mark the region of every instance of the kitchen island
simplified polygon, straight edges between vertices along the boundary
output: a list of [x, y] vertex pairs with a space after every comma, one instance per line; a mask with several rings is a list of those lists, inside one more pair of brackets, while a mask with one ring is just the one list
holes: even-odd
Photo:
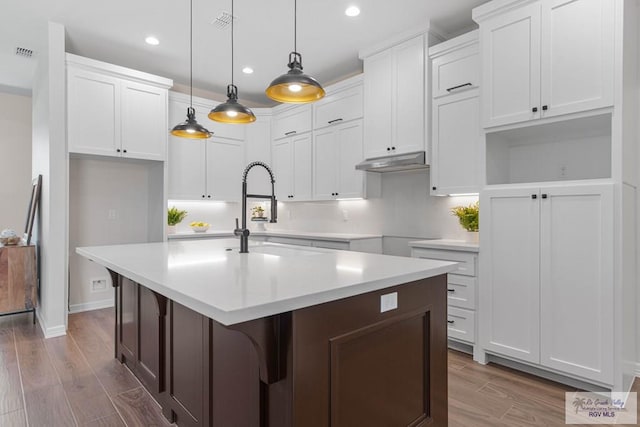
[[419, 426], [447, 424], [446, 318], [446, 273], [454, 269], [456, 263], [264, 243], [251, 243], [248, 254], [239, 254], [237, 239], [223, 239], [77, 248], [76, 252], [109, 269], [116, 289], [116, 357], [127, 365], [159, 402], [166, 417], [181, 426], [264, 426], [281, 427], [304, 426]]

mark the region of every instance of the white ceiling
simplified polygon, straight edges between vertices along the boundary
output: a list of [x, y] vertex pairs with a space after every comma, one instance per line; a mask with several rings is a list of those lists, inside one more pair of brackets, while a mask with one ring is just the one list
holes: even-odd
[[[172, 78], [176, 84], [188, 85], [189, 79], [189, 0], [121, 0], [101, 1], [79, 0], [17, 0], [4, 2], [0, 16], [0, 85], [30, 89], [34, 61], [14, 56], [16, 46], [32, 49], [38, 54], [46, 45], [46, 24], [48, 20], [60, 23], [66, 27], [68, 52]], [[373, 45], [408, 29], [426, 26], [430, 20], [447, 34], [457, 34], [473, 27], [470, 9], [488, 0], [298, 0], [298, 50], [303, 56], [304, 70], [325, 85], [362, 71], [362, 64], [357, 55], [359, 49]], [[293, 48], [293, 0], [236, 0], [235, 5], [235, 80], [241, 100], [253, 106], [274, 104], [263, 95], [270, 81], [287, 70], [288, 54]], [[194, 0], [194, 87], [222, 94], [231, 78], [230, 61], [230, 31], [218, 29], [211, 23], [221, 11], [230, 11], [231, 0], [204, 1]], [[363, 11], [356, 19], [345, 16], [344, 10], [354, 3]], [[155, 35], [160, 41], [160, 46], [149, 46], [143, 41], [147, 35]], [[247, 64], [256, 70], [251, 76], [240, 71]]]

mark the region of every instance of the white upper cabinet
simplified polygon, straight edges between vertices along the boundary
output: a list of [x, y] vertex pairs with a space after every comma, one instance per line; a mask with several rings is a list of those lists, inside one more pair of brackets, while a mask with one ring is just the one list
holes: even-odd
[[280, 110], [274, 112], [273, 120], [272, 135], [272, 139], [278, 139], [286, 137], [311, 131], [312, 129], [312, 104], [304, 104], [302, 105], [297, 105], [293, 107]]
[[329, 94], [321, 100], [313, 104], [314, 118], [314, 129], [320, 129], [325, 127], [342, 123], [363, 117], [363, 87], [361, 83], [362, 76], [360, 75], [348, 81], [356, 83], [355, 86], [346, 88]]
[[[193, 105], [196, 112], [196, 121], [215, 134], [211, 138], [204, 140], [195, 140], [171, 136], [169, 138], [168, 161], [168, 199], [186, 200], [239, 201], [241, 196], [242, 173], [245, 166], [245, 133], [248, 125], [219, 124], [208, 119], [207, 114], [216, 103], [202, 98], [194, 98]], [[172, 127], [186, 120], [186, 112], [190, 104], [189, 95], [172, 92], [169, 101], [169, 120]]]
[[425, 150], [425, 35], [421, 34], [392, 47], [370, 55], [361, 53], [360, 57], [364, 60], [364, 137], [364, 158], [370, 158]]
[[478, 31], [476, 30], [429, 48], [429, 55], [431, 59], [432, 77], [432, 95], [434, 99], [444, 96], [478, 88], [480, 84], [480, 65], [478, 35]]
[[522, 6], [514, 9], [513, 2], [491, 2], [474, 9], [473, 16], [480, 26], [483, 98], [482, 102], [483, 124], [485, 128], [594, 109], [609, 106], [613, 104], [614, 2], [610, 0], [539, 0], [527, 2]]
[[431, 184], [431, 194], [440, 195], [478, 193], [480, 188], [480, 123], [479, 118], [480, 112], [479, 97], [477, 89], [434, 100], [432, 106], [433, 113], [432, 134], [432, 158], [430, 170]]
[[357, 171], [354, 166], [362, 157], [363, 135], [363, 126], [361, 119], [314, 132], [313, 151], [314, 172], [313, 177], [313, 200], [326, 200], [350, 198], [362, 198], [364, 194], [364, 177], [362, 171]]
[[121, 87], [122, 93], [121, 142], [126, 157], [154, 160], [166, 160], [167, 125], [167, 90], [147, 85], [131, 82], [122, 82]]
[[497, 16], [480, 24], [480, 29], [482, 68], [482, 85], [483, 91], [482, 108], [484, 128], [528, 120], [540, 117], [540, 18], [541, 8], [538, 1], [527, 6]]
[[[255, 161], [261, 161], [267, 164], [273, 169], [271, 150], [271, 114], [269, 109], [252, 109], [256, 117], [256, 121], [246, 127], [246, 133], [245, 156], [244, 167]], [[247, 178], [248, 187], [248, 191], [253, 194], [271, 195], [271, 183], [269, 174], [263, 168], [257, 167], [252, 169]]]
[[311, 133], [306, 133], [301, 135], [293, 135], [289, 137], [274, 141], [272, 149], [273, 165], [276, 183], [276, 195], [279, 201], [307, 201], [312, 199], [312, 138]]
[[429, 55], [432, 61], [433, 92], [432, 111], [431, 164], [430, 171], [431, 195], [444, 195], [468, 193], [478, 193], [480, 188], [480, 156], [481, 138], [479, 94], [477, 76], [479, 72], [478, 35], [476, 30], [430, 48]]
[[162, 161], [166, 159], [166, 150], [168, 129], [167, 116], [167, 100], [168, 88], [172, 86], [171, 80], [70, 54], [67, 54], [67, 116], [68, 152]]
[[542, 106], [542, 116], [547, 117], [613, 105], [614, 37], [614, 0], [547, 0], [542, 2], [542, 66], [541, 70]]

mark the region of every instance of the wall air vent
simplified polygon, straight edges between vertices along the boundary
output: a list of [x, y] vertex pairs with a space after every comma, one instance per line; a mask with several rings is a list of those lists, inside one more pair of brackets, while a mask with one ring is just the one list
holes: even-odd
[[[212, 21], [212, 25], [221, 30], [223, 30], [228, 26], [231, 24], [232, 17], [231, 13], [230, 13], [226, 11], [223, 11]], [[237, 17], [234, 18], [237, 20]]]
[[21, 56], [27, 58], [31, 58], [33, 55], [33, 51], [30, 49], [20, 47], [16, 47], [16, 52], [14, 53], [18, 56]]

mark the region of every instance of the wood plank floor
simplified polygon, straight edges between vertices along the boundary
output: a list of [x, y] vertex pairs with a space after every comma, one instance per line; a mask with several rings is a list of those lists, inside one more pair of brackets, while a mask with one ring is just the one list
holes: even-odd
[[[66, 336], [44, 340], [38, 325], [32, 325], [30, 315], [19, 315], [0, 318], [0, 427], [40, 426], [166, 426], [170, 425], [161, 415], [160, 408], [126, 367], [113, 358], [113, 309], [106, 309], [69, 315], [69, 332]], [[564, 426], [564, 392], [574, 390], [569, 387], [496, 365], [484, 366], [474, 363], [467, 354], [449, 351], [449, 426], [469, 427], [532, 426]], [[640, 381], [636, 380], [634, 391], [640, 392]]]

